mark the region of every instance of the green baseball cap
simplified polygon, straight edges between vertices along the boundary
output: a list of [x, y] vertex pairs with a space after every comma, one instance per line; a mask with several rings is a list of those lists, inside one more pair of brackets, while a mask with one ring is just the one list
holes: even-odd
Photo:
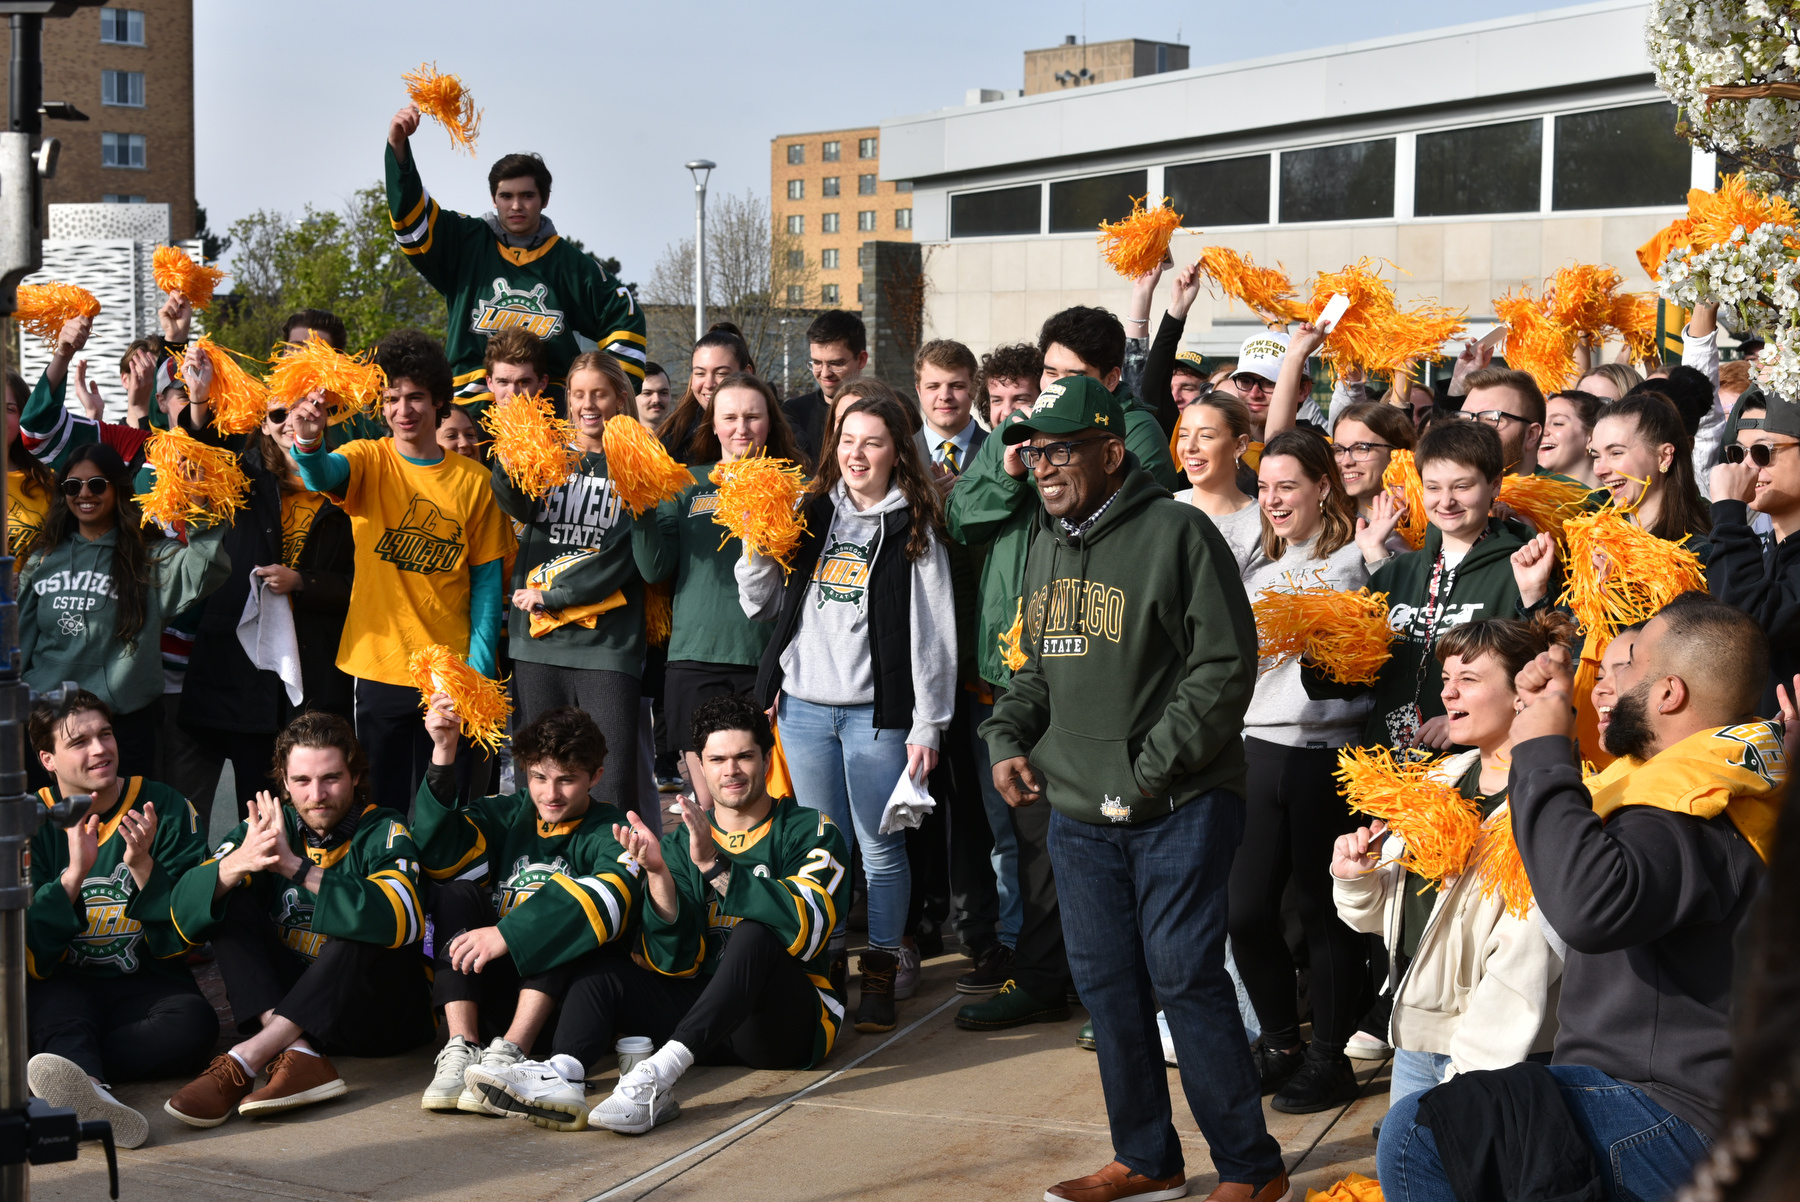
[[1045, 387], [1024, 420], [1014, 422], [1005, 429], [1002, 436], [1005, 443], [1014, 444], [1029, 440], [1035, 434], [1068, 434], [1094, 429], [1124, 438], [1125, 417], [1122, 406], [1100, 381], [1084, 375], [1072, 375], [1064, 377]]

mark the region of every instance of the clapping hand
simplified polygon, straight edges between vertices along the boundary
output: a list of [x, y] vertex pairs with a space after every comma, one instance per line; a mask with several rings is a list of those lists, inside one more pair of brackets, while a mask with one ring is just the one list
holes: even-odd
[[79, 905], [82, 885], [97, 858], [99, 815], [91, 813], [66, 830], [69, 863], [59, 879], [72, 903]]
[[140, 889], [145, 888], [154, 865], [152, 850], [158, 825], [158, 817], [153, 803], [147, 801], [142, 808], [129, 810], [123, 815], [118, 829], [127, 844], [123, 859]]

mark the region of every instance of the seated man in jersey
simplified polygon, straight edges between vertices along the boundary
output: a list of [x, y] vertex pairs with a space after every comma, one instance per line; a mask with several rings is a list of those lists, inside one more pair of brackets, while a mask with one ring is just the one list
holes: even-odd
[[168, 785], [120, 776], [110, 708], [95, 694], [74, 689], [60, 703], [35, 705], [28, 724], [32, 746], [53, 784], [39, 792], [46, 807], [83, 793], [93, 797], [84, 819], [66, 830], [46, 821], [29, 845], [32, 897], [27, 916], [27, 1011], [32, 1052], [27, 1074], [33, 1094], [88, 1119], [109, 1119], [118, 1145], [135, 1149], [149, 1135], [145, 1117], [115, 1100], [105, 1084], [190, 1072], [206, 1059], [218, 1034], [218, 1021], [184, 961], [188, 946], [171, 921], [170, 898], [176, 879], [205, 858], [205, 844], [194, 810]]
[[[460, 721], [447, 696], [437, 693], [424, 722], [434, 744], [433, 758], [413, 807], [426, 875], [440, 882], [431, 905], [436, 963], [434, 1002], [442, 1008], [449, 1034], [421, 1108], [507, 1115], [520, 1110], [497, 1083], [508, 1069], [526, 1062], [572, 983], [598, 970], [602, 949], [625, 933], [641, 893], [640, 870], [613, 834], [625, 817], [615, 806], [590, 799], [607, 753], [605, 737], [589, 714], [572, 706], [548, 709], [512, 737], [513, 762], [527, 787], [509, 795], [459, 802], [454, 774]], [[568, 1131], [585, 1128], [587, 1112], [576, 1071], [573, 1097], [535, 1101], [524, 1113], [538, 1124]]]
[[[400, 812], [373, 804], [368, 796], [366, 759], [347, 720], [312, 710], [297, 717], [276, 739], [274, 763], [283, 798], [260, 792], [250, 805], [250, 816], [226, 837], [214, 857], [187, 873], [176, 885], [173, 908], [179, 930], [191, 943], [210, 939], [242, 1040], [164, 1105], [168, 1114], [194, 1127], [215, 1127], [236, 1111], [247, 1118], [280, 1112], [343, 1095], [347, 1088], [326, 1054], [375, 1057], [401, 1054], [433, 1037], [427, 982], [419, 948], [424, 920], [417, 892], [418, 853]], [[266, 1070], [268, 1081], [258, 1090], [255, 1078]]]

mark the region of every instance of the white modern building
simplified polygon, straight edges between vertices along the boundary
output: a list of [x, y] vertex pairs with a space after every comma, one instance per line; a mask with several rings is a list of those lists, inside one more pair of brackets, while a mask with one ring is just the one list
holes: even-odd
[[[1286, 268], [1304, 295], [1308, 276], [1368, 257], [1397, 264], [1401, 299], [1432, 298], [1466, 309], [1476, 330], [1492, 322], [1492, 298], [1576, 261], [1611, 263], [1636, 289], [1650, 287], [1634, 251], [1684, 210], [1687, 188], [1714, 184], [1714, 163], [1673, 132], [1675, 112], [1655, 86], [1642, 35], [1650, 6], [1637, 0], [1603, 2], [1440, 30], [965, 106], [882, 122], [882, 178], [912, 181], [915, 241], [924, 243], [928, 278], [925, 336], [957, 337], [978, 350], [1032, 339], [1045, 316], [1071, 304], [1099, 304], [1123, 313], [1131, 287], [1101, 260], [1094, 227], [1129, 210], [1131, 196], [1168, 196], [1185, 221], [1172, 249], [1177, 265], [1193, 261], [1203, 245], [1226, 245]], [[1188, 320], [1186, 346], [1212, 354], [1231, 353], [1257, 322], [1242, 308], [1204, 294]]]

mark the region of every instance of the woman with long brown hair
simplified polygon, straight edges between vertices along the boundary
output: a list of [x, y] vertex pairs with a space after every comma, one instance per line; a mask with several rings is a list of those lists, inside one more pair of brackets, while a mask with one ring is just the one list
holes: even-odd
[[713, 400], [727, 378], [740, 373], [755, 373], [756, 368], [747, 344], [737, 326], [729, 322], [715, 322], [695, 344], [691, 355], [690, 378], [684, 395], [659, 426], [658, 436], [672, 455], [681, 462], [709, 463], [717, 460], [706, 458], [691, 445], [710, 429]]
[[1597, 481], [1612, 494], [1613, 504], [1629, 511], [1629, 520], [1663, 540], [1687, 546], [1705, 559], [1709, 550], [1710, 512], [1698, 489], [1693, 466], [1692, 441], [1674, 404], [1658, 394], [1639, 392], [1601, 408], [1589, 442]]
[[[939, 494], [915, 446], [903, 403], [890, 392], [871, 396], [861, 381], [861, 394], [837, 404], [834, 435], [804, 505], [808, 531], [786, 572], [773, 560], [747, 553], [736, 568], [740, 602], [747, 616], [775, 624], [756, 678], [759, 705], [775, 705], [797, 801], [827, 814], [861, 850], [868, 887], [869, 949], [862, 958], [857, 1030], [879, 1033], [895, 1027], [894, 1001], [917, 991], [918, 951], [903, 937], [911, 886], [904, 831], [881, 832], [883, 808], [904, 774], [923, 787], [953, 713], [957, 672], [954, 606]], [[832, 946], [842, 948], [844, 916], [839, 914]]]

